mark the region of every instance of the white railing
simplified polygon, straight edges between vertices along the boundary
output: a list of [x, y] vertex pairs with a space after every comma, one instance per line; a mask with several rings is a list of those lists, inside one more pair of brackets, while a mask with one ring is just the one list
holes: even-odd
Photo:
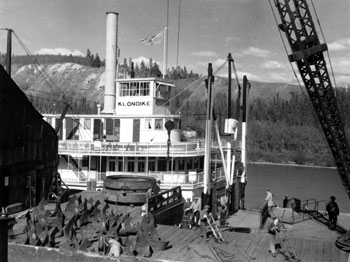
[[[163, 187], [167, 188], [171, 188], [176, 186], [180, 186], [187, 189], [196, 188], [203, 186], [204, 178], [204, 172], [191, 171], [187, 173], [183, 172], [159, 172], [137, 173], [117, 172], [113, 172], [114, 175], [140, 175], [153, 177], [157, 180], [161, 181]], [[86, 186], [89, 180], [96, 180], [97, 187], [103, 187], [103, 180], [106, 176], [110, 175], [109, 172], [98, 172], [94, 171], [85, 173], [87, 180], [76, 177], [72, 170], [60, 170], [60, 172], [62, 179], [68, 186], [72, 185], [77, 186]], [[212, 180], [224, 179], [224, 173], [222, 168], [217, 168], [212, 174]]]
[[[80, 154], [103, 155], [159, 155], [163, 155], [167, 154], [168, 150], [167, 144], [161, 143], [163, 144], [153, 143], [155, 144], [143, 143], [123, 143], [111, 142], [93, 141], [95, 142], [88, 141], [69, 140], [65, 141], [59, 141], [59, 154]], [[204, 148], [200, 142], [183, 142], [179, 143], [172, 143], [169, 148], [169, 156], [178, 156], [182, 155], [189, 156], [202, 155], [204, 152]]]

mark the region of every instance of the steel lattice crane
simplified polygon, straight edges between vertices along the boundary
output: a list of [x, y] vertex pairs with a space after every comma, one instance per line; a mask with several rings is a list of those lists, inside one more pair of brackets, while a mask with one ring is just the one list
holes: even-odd
[[342, 182], [348, 196], [350, 199], [350, 150], [343, 122], [336, 99], [335, 93], [332, 86], [324, 57], [323, 52], [327, 51], [327, 45], [324, 43], [320, 43], [312, 17], [306, 0], [274, 0], [275, 6], [277, 7], [281, 21], [279, 27], [285, 34], [291, 49], [291, 53], [288, 57], [290, 62], [296, 62], [299, 71], [320, 122], [328, 144], [334, 158]]

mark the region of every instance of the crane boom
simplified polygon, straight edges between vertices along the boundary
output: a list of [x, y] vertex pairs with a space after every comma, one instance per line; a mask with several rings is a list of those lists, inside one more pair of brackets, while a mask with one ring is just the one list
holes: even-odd
[[323, 52], [327, 50], [327, 44], [321, 44], [306, 0], [274, 0], [275, 5], [279, 13], [281, 21], [279, 27], [285, 34], [291, 49], [291, 53], [288, 57], [290, 62], [296, 62], [299, 71], [319, 120], [328, 144], [334, 158], [342, 183], [349, 198], [350, 198], [350, 150], [345, 131], [344, 125], [336, 99], [334, 90], [332, 86], [324, 57]]

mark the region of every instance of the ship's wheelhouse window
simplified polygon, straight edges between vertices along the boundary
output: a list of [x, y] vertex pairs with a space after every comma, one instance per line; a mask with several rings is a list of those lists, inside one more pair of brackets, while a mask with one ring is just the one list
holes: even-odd
[[152, 119], [145, 119], [145, 129], [152, 129]]
[[120, 94], [118, 95], [123, 96], [130, 96], [130, 88], [129, 83], [120, 83]]
[[84, 119], [83, 126], [84, 129], [90, 130], [91, 128], [91, 119]]
[[148, 82], [141, 82], [140, 85], [140, 95], [143, 96], [149, 96], [150, 94], [150, 83]]
[[130, 83], [130, 96], [139, 96], [139, 83]]
[[156, 130], [160, 130], [163, 129], [163, 119], [155, 119], [155, 128]]
[[170, 94], [169, 90], [170, 90], [169, 86], [168, 86], [161, 84], [157, 83], [156, 86], [156, 94], [155, 94], [157, 98], [168, 99], [169, 99], [169, 92]]
[[150, 94], [150, 83], [148, 82], [133, 82], [131, 83], [120, 83], [120, 96], [149, 96]]

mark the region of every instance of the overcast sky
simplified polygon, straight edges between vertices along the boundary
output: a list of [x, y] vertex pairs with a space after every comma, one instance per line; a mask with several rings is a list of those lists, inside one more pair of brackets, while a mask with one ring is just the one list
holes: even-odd
[[[212, 62], [214, 71], [224, 63], [228, 53], [232, 53], [239, 78], [246, 74], [250, 80], [270, 82], [295, 82], [295, 78], [282, 43], [270, 5], [269, 0], [175, 0], [169, 0], [168, 30], [169, 34], [168, 67], [175, 66], [177, 61], [179, 65], [198, 73], [207, 74], [207, 64]], [[141, 43], [140, 39], [159, 33], [167, 24], [167, 0], [0, 0], [0, 28], [12, 28], [31, 53], [69, 53], [85, 55], [88, 48], [94, 54], [98, 53], [103, 60], [105, 58], [106, 16], [107, 11], [119, 13], [118, 28], [118, 43], [121, 59], [130, 57], [135, 60], [151, 57], [159, 63], [162, 69], [163, 59], [163, 44], [150, 46]], [[327, 44], [337, 84], [350, 84], [350, 21], [349, 0], [313, 0]], [[6, 52], [6, 31], [0, 31], [0, 52]], [[25, 54], [14, 36], [13, 43], [13, 53], [18, 54]], [[274, 6], [273, 11], [278, 15]], [[180, 29], [178, 27], [180, 15]], [[181, 7], [179, 14], [179, 7], [181, 1]]]

